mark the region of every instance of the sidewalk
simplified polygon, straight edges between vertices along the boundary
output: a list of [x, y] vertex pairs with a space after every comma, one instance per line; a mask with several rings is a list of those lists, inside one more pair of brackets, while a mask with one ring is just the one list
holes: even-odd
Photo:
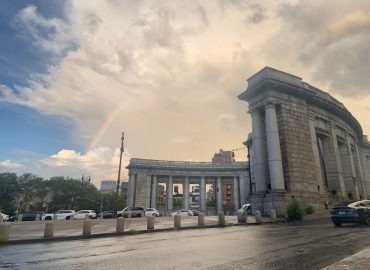
[[[116, 233], [117, 219], [92, 220], [92, 231], [90, 235], [82, 235], [83, 220], [56, 220], [55, 223], [54, 237], [50, 238], [44, 238], [43, 235], [46, 221], [16, 222], [11, 224], [9, 240], [6, 244], [16, 244], [44, 242], [61, 241], [80, 239], [107, 237], [133, 234], [162, 232], [176, 230], [199, 229], [218, 227], [218, 216], [206, 216], [204, 226], [198, 226], [198, 217], [181, 217], [182, 228], [174, 228], [174, 222], [172, 217], [164, 217], [156, 218], [154, 230], [147, 230], [147, 218], [129, 218], [125, 219], [125, 231], [122, 233]], [[248, 216], [247, 223], [249, 225], [256, 225], [269, 223], [273, 223], [270, 218], [262, 217], [262, 223], [257, 223], [254, 216]], [[244, 224], [238, 224], [236, 216], [225, 216], [226, 226], [241, 226]]]
[[323, 268], [323, 270], [340, 270], [361, 269], [370, 269], [370, 247], [367, 248], [338, 262], [337, 262], [330, 266]]

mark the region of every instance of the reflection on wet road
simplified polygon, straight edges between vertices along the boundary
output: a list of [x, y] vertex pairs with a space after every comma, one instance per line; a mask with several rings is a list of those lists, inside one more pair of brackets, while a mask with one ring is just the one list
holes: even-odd
[[236, 227], [183, 231], [108, 238], [51, 243], [7, 246], [0, 247], [0, 268], [19, 269], [165, 269], [192, 269], [196, 268], [229, 269], [316, 269], [329, 265], [370, 245], [370, 228], [366, 227], [348, 226], [341, 228], [336, 228], [328, 221], [317, 221], [302, 224], [297, 223], [242, 227]]

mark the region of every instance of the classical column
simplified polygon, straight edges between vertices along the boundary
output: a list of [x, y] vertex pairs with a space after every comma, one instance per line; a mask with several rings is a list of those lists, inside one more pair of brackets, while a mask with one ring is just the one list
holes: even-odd
[[352, 192], [354, 192], [354, 195], [357, 200], [360, 200], [360, 195], [358, 185], [356, 179], [356, 171], [353, 157], [351, 145], [350, 138], [347, 133], [346, 135], [347, 149], [349, 156], [350, 160], [351, 172], [352, 181], [353, 185], [353, 189]]
[[357, 157], [359, 173], [359, 179], [361, 183], [363, 190], [364, 195], [363, 193], [365, 200], [367, 197], [367, 191], [364, 182], [363, 173], [362, 168], [361, 161], [357, 144], [358, 143], [354, 142], [355, 149], [355, 153]]
[[271, 190], [285, 190], [282, 163], [280, 144], [278, 128], [275, 105], [269, 102], [265, 107], [266, 131], [267, 140], [268, 156], [269, 166], [271, 185]]
[[312, 147], [314, 160], [315, 165], [316, 181], [317, 184], [320, 188], [320, 193], [325, 193], [325, 191], [324, 178], [322, 173], [320, 157], [316, 132], [315, 124], [313, 120], [309, 119], [308, 121]]
[[129, 174], [128, 187], [127, 196], [126, 203], [126, 207], [131, 207], [131, 200], [133, 190], [132, 192], [131, 188], [132, 184], [131, 185], [132, 179], [132, 174]]
[[188, 210], [189, 208], [189, 178], [187, 175], [185, 178], [183, 192], [183, 203], [184, 209]]
[[256, 183], [256, 192], [265, 192], [267, 188], [265, 159], [264, 142], [262, 125], [262, 118], [259, 110], [255, 110], [251, 113], [252, 119], [252, 145], [254, 154], [254, 158], [253, 165], [254, 166], [253, 170], [255, 174]]
[[345, 186], [342, 172], [342, 168], [340, 156], [338, 146], [337, 136], [334, 127], [332, 127], [331, 134], [335, 160], [337, 167], [338, 178], [339, 182], [340, 192], [342, 199], [346, 199], [347, 197], [347, 195], [345, 191]]
[[201, 177], [200, 186], [200, 210], [204, 212], [205, 210], [206, 212], [206, 187], [205, 176], [203, 176]]
[[217, 196], [216, 194], [217, 202], [217, 212], [224, 210], [222, 208], [222, 189], [221, 178], [219, 175], [217, 178], [217, 186], [216, 190]]
[[239, 209], [240, 208], [239, 197], [239, 188], [238, 177], [234, 176], [233, 186], [234, 188], [233, 187], [234, 203], [234, 207], [235, 211]]
[[135, 205], [135, 191], [136, 193], [135, 186], [135, 174], [130, 174], [129, 179], [129, 195], [130, 193], [129, 200], [130, 198], [129, 203], [129, 207], [131, 207]]
[[246, 195], [249, 189], [247, 189], [249, 184], [249, 179], [245, 177], [248, 177], [244, 175], [239, 175], [239, 201], [240, 205], [242, 205], [246, 203]]
[[168, 210], [171, 211], [173, 210], [173, 178], [174, 177], [170, 176], [169, 177], [167, 188], [167, 202]]
[[157, 180], [157, 176], [155, 175], [154, 174], [153, 179], [151, 191], [151, 206], [152, 208], [156, 208], [156, 197], [157, 193], [156, 195]]
[[146, 187], [145, 203], [145, 207], [148, 208], [150, 208], [151, 196], [150, 197], [151, 193], [150, 195], [151, 189], [151, 182], [152, 176], [150, 175], [147, 176]]

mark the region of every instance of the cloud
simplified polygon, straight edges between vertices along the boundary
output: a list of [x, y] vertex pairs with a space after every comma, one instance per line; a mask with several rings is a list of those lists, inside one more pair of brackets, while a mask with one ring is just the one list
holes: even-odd
[[[91, 177], [91, 181], [98, 187], [100, 186], [100, 180], [116, 180], [118, 175], [118, 171], [120, 150], [107, 147], [99, 147], [91, 150], [84, 154], [71, 149], [63, 149], [54, 154], [47, 156], [32, 152], [32, 158], [25, 158], [21, 159], [16, 162], [8, 160], [0, 161], [0, 167], [5, 171], [13, 171], [19, 174], [28, 173], [33, 173], [46, 179], [55, 176], [68, 176], [79, 180], [83, 175]], [[126, 167], [131, 159], [131, 155], [126, 148], [122, 161], [122, 165], [121, 180], [127, 180], [128, 174]], [[28, 151], [16, 150], [20, 153], [25, 153], [28, 157]]]
[[16, 162], [12, 162], [9, 160], [5, 160], [0, 162], [0, 167], [3, 167], [5, 169], [16, 169], [22, 167], [22, 164]]
[[15, 17], [12, 25], [17, 29], [19, 34], [24, 36], [25, 39], [31, 39], [36, 46], [42, 50], [58, 56], [64, 54], [68, 50], [76, 46], [75, 41], [76, 39], [67, 22], [57, 18], [47, 19], [38, 12], [36, 7], [31, 4], [20, 11]]
[[177, 137], [179, 138], [174, 138], [168, 143], [171, 144], [185, 144], [190, 142], [189, 138], [185, 137]]
[[[65, 118], [74, 124], [71, 132], [77, 144], [86, 146], [85, 151], [79, 152], [65, 149], [56, 154], [45, 158], [41, 164], [49, 169], [77, 172], [77, 165], [92, 170], [102, 164], [108, 168], [99, 177], [113, 174], [109, 156], [115, 156], [113, 149], [119, 149], [121, 131], [125, 131], [125, 143], [135, 157], [182, 160], [189, 158], [189, 144], [191, 144], [191, 158], [195, 160], [209, 160], [218, 148], [231, 149], [240, 147], [251, 129], [250, 116], [246, 113], [247, 105], [236, 98], [246, 87], [245, 79], [265, 66], [271, 66], [298, 75], [311, 84], [337, 95], [343, 95], [338, 99], [346, 105], [356, 96], [368, 99], [370, 80], [366, 73], [370, 63], [368, 21], [370, 6], [369, 1], [356, 1], [356, 5], [340, 0], [336, 4], [320, 1], [231, 1], [192, 2], [172, 1], [130, 1], [92, 1], [70, 1], [64, 8], [63, 19], [45, 17], [32, 5], [17, 13], [15, 19], [19, 32], [35, 46], [59, 59], [42, 74], [32, 73], [26, 87], [14, 87], [0, 86], [0, 100], [29, 107], [47, 115], [55, 115]], [[363, 109], [353, 104], [350, 109], [363, 124], [367, 118]], [[93, 140], [97, 143], [87, 150]]]
[[235, 117], [233, 115], [225, 113], [219, 115], [217, 119], [219, 126], [224, 130], [230, 132], [232, 127], [233, 122], [235, 121]]

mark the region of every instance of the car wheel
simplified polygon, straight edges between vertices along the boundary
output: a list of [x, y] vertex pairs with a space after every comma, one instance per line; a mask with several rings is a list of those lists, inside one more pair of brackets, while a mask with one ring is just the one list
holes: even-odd
[[339, 222], [334, 222], [334, 224], [336, 227], [340, 227], [341, 225], [341, 223]]
[[136, 217], [141, 217], [141, 214], [137, 214]]
[[370, 224], [370, 217], [368, 216], [369, 217], [365, 217], [363, 224], [366, 226], [369, 226]]
[[52, 220], [52, 218], [48, 216], [44, 218], [46, 219], [44, 220]]
[[68, 216], [67, 215], [66, 220], [70, 220], [70, 218], [72, 217]]
[[122, 217], [122, 215], [120, 214], [116, 217]]

